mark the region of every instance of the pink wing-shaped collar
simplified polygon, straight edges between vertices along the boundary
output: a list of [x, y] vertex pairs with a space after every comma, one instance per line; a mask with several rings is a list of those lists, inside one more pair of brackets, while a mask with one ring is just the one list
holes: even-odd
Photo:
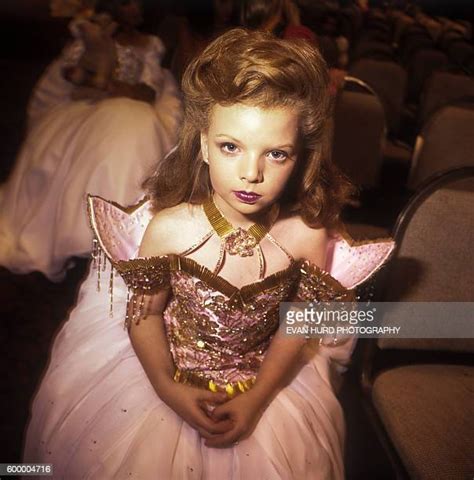
[[388, 259], [393, 251], [395, 244], [393, 240], [389, 238], [384, 239], [355, 241], [346, 235], [337, 234], [331, 240], [328, 247], [326, 270], [333, 277], [344, 287], [348, 289], [353, 289], [364, 282], [380, 268]]
[[97, 196], [88, 195], [87, 201], [89, 217], [91, 225], [95, 238], [98, 243], [100, 248], [106, 256], [113, 264], [119, 261], [129, 260], [136, 257], [138, 253], [139, 247], [148, 224], [153, 216], [151, 209], [151, 202], [147, 201], [143, 201], [131, 207], [126, 208]]
[[[124, 208], [119, 205], [96, 196], [88, 195], [88, 207], [91, 225], [95, 236], [100, 248], [113, 264], [119, 261], [136, 258], [145, 230], [153, 215], [151, 211], [151, 201], [144, 201], [135, 206], [128, 208]], [[394, 242], [390, 239], [385, 239], [356, 242], [344, 235], [337, 234], [331, 240], [328, 247], [327, 262], [325, 270], [343, 286], [348, 289], [353, 289], [366, 280], [385, 263], [392, 252], [394, 247]]]

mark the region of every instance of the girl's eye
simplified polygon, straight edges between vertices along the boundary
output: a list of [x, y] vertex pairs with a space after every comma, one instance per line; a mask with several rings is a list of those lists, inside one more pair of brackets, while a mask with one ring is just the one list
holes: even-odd
[[288, 154], [286, 152], [277, 150], [273, 150], [268, 154], [272, 160], [279, 161], [284, 161], [288, 156]]
[[237, 150], [238, 149], [236, 145], [230, 142], [224, 142], [226, 143], [222, 143], [220, 147], [223, 152], [228, 153], [235, 153]]

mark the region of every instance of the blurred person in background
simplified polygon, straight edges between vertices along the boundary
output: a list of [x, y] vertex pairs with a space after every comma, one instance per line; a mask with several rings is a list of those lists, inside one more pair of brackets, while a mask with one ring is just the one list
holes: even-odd
[[142, 34], [138, 29], [142, 21], [142, 4], [136, 0], [99, 0], [96, 5], [96, 13], [107, 13], [118, 25], [113, 36], [116, 54], [116, 66], [102, 86], [77, 85], [67, 80], [67, 69], [77, 64], [87, 51], [84, 41], [78, 37], [66, 47], [60, 57], [50, 65], [34, 89], [28, 110], [29, 130], [10, 177], [0, 188], [0, 264], [17, 274], [40, 270], [53, 281], [62, 280], [70, 257], [88, 255], [92, 248], [92, 238], [87, 219], [85, 198], [88, 192], [125, 204], [135, 203], [142, 195], [141, 183], [174, 145], [181, 116], [181, 102], [175, 82], [171, 74], [159, 65], [165, 49], [158, 37]]

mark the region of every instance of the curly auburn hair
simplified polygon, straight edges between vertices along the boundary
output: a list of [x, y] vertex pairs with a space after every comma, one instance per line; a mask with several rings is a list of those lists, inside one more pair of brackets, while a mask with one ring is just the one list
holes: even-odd
[[281, 40], [268, 33], [234, 28], [216, 39], [188, 66], [182, 81], [185, 104], [185, 115], [177, 147], [161, 163], [153, 176], [144, 183], [156, 211], [182, 203], [201, 204], [213, 193], [207, 164], [201, 160], [200, 132], [208, 129], [211, 110], [215, 105], [228, 106], [239, 103], [264, 108], [295, 108], [299, 113], [301, 145], [295, 168], [280, 201], [281, 205], [300, 215], [305, 223], [312, 227], [320, 226], [333, 227], [339, 222], [339, 215], [343, 205], [350, 202], [353, 187], [331, 162], [329, 137], [330, 99], [328, 92], [328, 74], [326, 66], [320, 54], [314, 47], [304, 40]]

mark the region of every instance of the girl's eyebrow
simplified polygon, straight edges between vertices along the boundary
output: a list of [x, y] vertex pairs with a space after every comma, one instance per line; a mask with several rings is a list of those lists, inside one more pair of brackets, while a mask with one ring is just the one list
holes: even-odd
[[239, 140], [235, 138], [230, 135], [224, 133], [220, 133], [215, 135], [216, 138], [223, 137], [227, 138], [236, 143], [240, 143], [240, 141]]
[[[242, 143], [237, 139], [235, 138], [230, 135], [224, 133], [220, 133], [215, 135], [215, 138], [225, 138], [230, 140], [233, 142], [238, 143]], [[287, 144], [285, 144], [283, 145], [271, 147], [271, 149], [280, 149], [287, 148], [294, 149], [294, 145], [291, 143]]]

